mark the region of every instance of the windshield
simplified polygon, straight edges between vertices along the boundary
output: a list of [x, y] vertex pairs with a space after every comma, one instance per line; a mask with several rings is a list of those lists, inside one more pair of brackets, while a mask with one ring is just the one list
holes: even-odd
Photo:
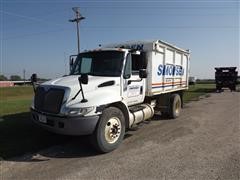
[[70, 75], [78, 75], [86, 73], [90, 75], [97, 76], [120, 76], [121, 74], [122, 67], [124, 56], [124, 52], [118, 51], [97, 51], [93, 52], [88, 52], [79, 54], [74, 64], [71, 72]]

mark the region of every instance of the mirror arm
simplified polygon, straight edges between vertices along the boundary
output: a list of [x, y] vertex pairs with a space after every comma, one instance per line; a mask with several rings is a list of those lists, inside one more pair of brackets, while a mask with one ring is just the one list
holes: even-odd
[[33, 90], [35, 94], [36, 92], [36, 83], [34, 82], [32, 82]]
[[32, 81], [32, 84], [33, 88], [35, 94], [36, 92], [37, 86], [41, 83], [33, 82]]
[[36, 94], [36, 85], [38, 85], [37, 82], [37, 74], [32, 74], [31, 79], [31, 85], [32, 83], [34, 93]]
[[80, 91], [83, 99], [80, 101], [83, 103], [88, 102], [87, 99], [85, 99], [84, 93], [82, 88], [82, 84], [80, 80], [79, 82], [80, 88], [78, 92], [76, 94], [71, 100], [77, 99], [75, 98], [79, 95]]
[[83, 100], [82, 98], [81, 102], [84, 103], [89, 101], [86, 99], [85, 100], [84, 93], [82, 88], [82, 84], [80, 80], [79, 83], [80, 81], [80, 88]]
[[80, 88], [79, 90], [76, 94], [71, 100], [77, 99], [76, 98], [80, 92], [81, 90]]
[[82, 74], [78, 79], [80, 87], [79, 91], [77, 92], [75, 96], [70, 100], [72, 100], [76, 99], [76, 98], [79, 94], [81, 91], [82, 98], [81, 103], [84, 103], [89, 101], [86, 99], [85, 98], [82, 86], [82, 79], [81, 78]]

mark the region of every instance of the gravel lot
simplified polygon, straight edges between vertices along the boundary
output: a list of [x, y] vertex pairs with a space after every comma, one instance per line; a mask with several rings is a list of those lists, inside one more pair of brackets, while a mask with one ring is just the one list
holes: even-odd
[[124, 141], [120, 147], [113, 152], [107, 154], [99, 155], [89, 146], [85, 137], [73, 138], [69, 143], [44, 150], [35, 154], [28, 154], [24, 156], [0, 162], [0, 179], [101, 179], [189, 179], [238, 180], [240, 179], [240, 93], [227, 91], [222, 93], [213, 93], [208, 97], [195, 102], [188, 103], [182, 112], [181, 117], [175, 120], [164, 119], [157, 116], [148, 124], [142, 124], [137, 131], [129, 131]]

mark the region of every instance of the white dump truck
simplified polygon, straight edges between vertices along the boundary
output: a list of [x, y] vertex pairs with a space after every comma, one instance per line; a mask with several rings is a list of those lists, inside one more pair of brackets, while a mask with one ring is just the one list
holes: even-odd
[[155, 112], [166, 114], [171, 118], [175, 118], [179, 116], [183, 103], [182, 99], [184, 90], [188, 89], [189, 61], [190, 54], [189, 50], [185, 50], [160, 40], [154, 41], [145, 41], [129, 42], [109, 45], [93, 50], [83, 52], [77, 55], [76, 59], [70, 61], [71, 73], [67, 76], [51, 80], [41, 84], [35, 87], [36, 77], [36, 73], [32, 77], [32, 81], [34, 85], [35, 94], [31, 108], [32, 116], [33, 121], [45, 129], [55, 133], [70, 135], [91, 135], [91, 140], [96, 149], [102, 152], [109, 152], [117, 148], [123, 140], [125, 132], [130, 129], [135, 127], [140, 123], [153, 117]]

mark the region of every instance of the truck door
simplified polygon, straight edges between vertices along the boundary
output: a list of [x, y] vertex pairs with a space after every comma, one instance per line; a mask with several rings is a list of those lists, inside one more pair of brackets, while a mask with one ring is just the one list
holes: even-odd
[[146, 69], [146, 67], [144, 67], [144, 58], [139, 54], [134, 54], [128, 53], [125, 64], [124, 72], [123, 77], [123, 84], [122, 95], [124, 100], [127, 104], [129, 106], [141, 103], [144, 101], [145, 95], [145, 79], [141, 79], [139, 76], [139, 70], [142, 69]]

